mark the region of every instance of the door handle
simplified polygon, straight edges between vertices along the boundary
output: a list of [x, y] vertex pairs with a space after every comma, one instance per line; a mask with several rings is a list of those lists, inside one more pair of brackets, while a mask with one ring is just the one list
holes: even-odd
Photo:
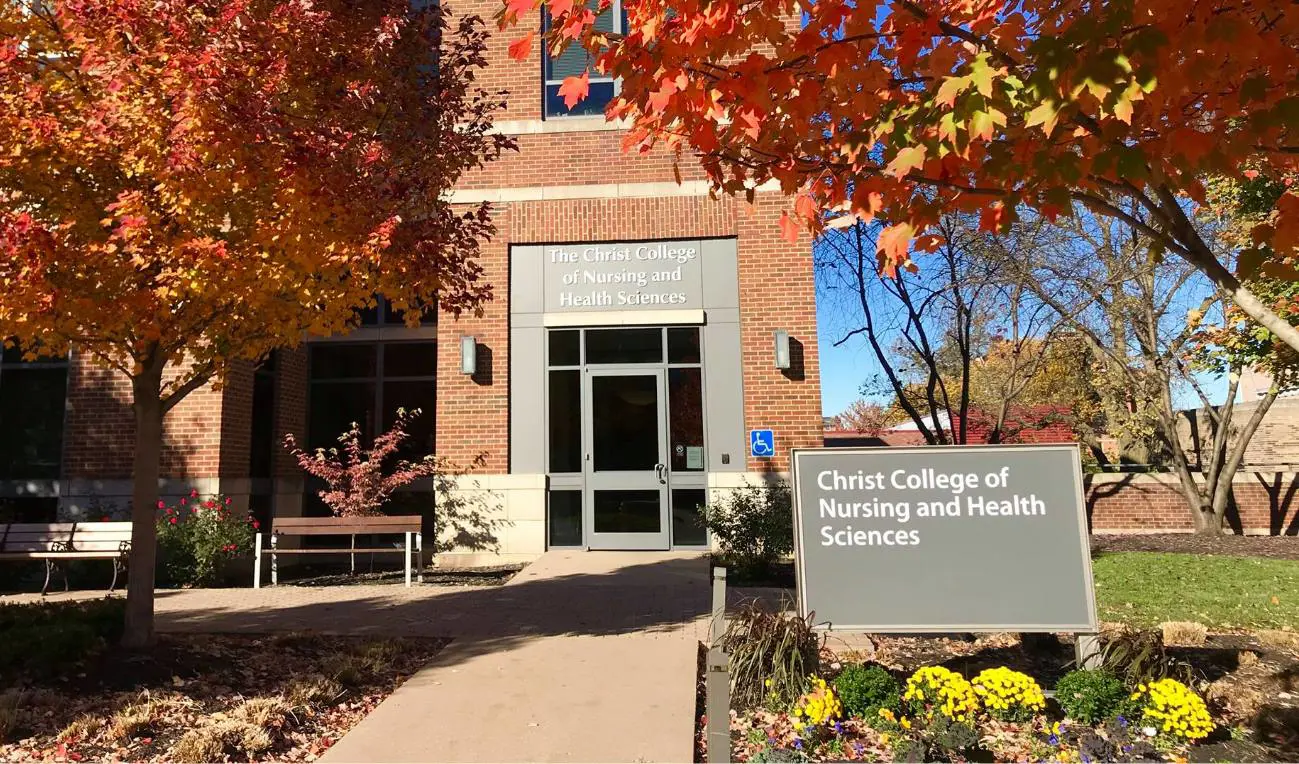
[[655, 466], [655, 471], [656, 477], [660, 483], [665, 485], [667, 483], [666, 478], [666, 466], [662, 463], [657, 463]]

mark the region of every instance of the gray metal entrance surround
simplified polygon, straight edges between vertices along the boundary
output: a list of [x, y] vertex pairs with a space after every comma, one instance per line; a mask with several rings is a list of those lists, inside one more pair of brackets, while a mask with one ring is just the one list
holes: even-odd
[[[736, 239], [728, 238], [658, 242], [648, 246], [652, 251], [691, 250], [698, 253], [697, 261], [685, 263], [662, 289], [677, 294], [673, 307], [634, 297], [621, 307], [602, 305], [600, 297], [576, 304], [572, 298], [561, 299], [552, 293], [559, 288], [553, 261], [566, 259], [564, 267], [577, 271], [571, 260], [573, 253], [641, 250], [636, 244], [513, 245], [510, 250], [510, 346], [509, 350], [510, 466], [511, 474], [547, 474], [548, 492], [568, 491], [567, 499], [582, 498], [581, 548], [664, 549], [671, 543], [673, 498], [702, 496], [711, 472], [743, 472], [746, 468]], [[601, 327], [699, 325], [702, 378], [703, 469], [684, 473], [667, 471], [666, 482], [658, 483], [661, 511], [659, 532], [640, 538], [640, 533], [611, 538], [595, 532], [593, 510], [595, 486], [608, 486], [607, 490], [652, 490], [649, 483], [638, 489], [645, 477], [655, 480], [654, 470], [633, 470], [617, 488], [584, 465], [580, 472], [554, 472], [549, 452], [550, 415], [548, 401], [547, 327]], [[635, 367], [598, 366], [582, 372], [583, 431], [590, 429], [590, 376], [646, 372], [659, 374], [659, 406], [667, 406], [667, 363]], [[589, 268], [603, 278], [611, 270], [636, 277], [637, 263], [597, 263]], [[657, 463], [670, 463], [667, 414], [660, 419], [661, 457]], [[555, 506], [552, 500], [548, 504], [548, 524]]]

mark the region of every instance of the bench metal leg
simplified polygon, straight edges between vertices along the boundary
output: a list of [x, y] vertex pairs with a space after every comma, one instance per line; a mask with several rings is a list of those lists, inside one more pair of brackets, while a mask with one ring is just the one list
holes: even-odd
[[412, 552], [412, 533], [408, 531], [404, 533], [405, 539], [405, 586], [410, 588], [412, 579], [412, 562], [411, 558]]
[[355, 554], [355, 534], [352, 534], [350, 538], [351, 545], [350, 558], [350, 574], [354, 577], [356, 573]]
[[416, 558], [417, 582], [423, 583], [423, 571], [424, 567], [423, 552], [423, 537], [422, 532], [416, 534]]
[[271, 581], [272, 585], [278, 584], [278, 575], [277, 556], [275, 552], [277, 547], [278, 535], [273, 533], [271, 537]]
[[262, 562], [263, 534], [259, 533], [255, 533], [255, 544], [254, 575], [253, 588], [261, 588], [261, 568]]
[[46, 573], [40, 596], [46, 596], [54, 566], [53, 560], [47, 559], [45, 561]]
[[109, 590], [108, 591], [110, 594], [114, 592], [116, 584], [119, 574], [125, 570], [125, 565], [123, 559], [119, 558], [113, 560], [113, 575]]

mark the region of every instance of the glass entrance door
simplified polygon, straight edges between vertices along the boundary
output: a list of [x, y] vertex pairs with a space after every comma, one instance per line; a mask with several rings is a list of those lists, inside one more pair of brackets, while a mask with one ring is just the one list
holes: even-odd
[[668, 479], [664, 372], [660, 370], [628, 370], [602, 369], [588, 371], [586, 377], [587, 439], [585, 520], [589, 529], [589, 548], [611, 550], [665, 550], [669, 548]]

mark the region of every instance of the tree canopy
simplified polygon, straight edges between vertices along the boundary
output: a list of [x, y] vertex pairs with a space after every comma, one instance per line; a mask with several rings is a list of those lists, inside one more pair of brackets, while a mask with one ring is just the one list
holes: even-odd
[[[612, 3], [550, 0], [547, 46], [583, 45], [596, 56], [596, 69], [621, 81], [621, 90], [606, 115], [630, 120], [627, 146], [645, 148], [658, 143], [694, 151], [717, 190], [751, 195], [759, 185], [773, 181], [796, 200], [782, 224], [788, 234], [878, 219], [887, 223], [877, 242], [882, 270], [911, 265], [911, 251], [937, 248], [936, 225], [947, 211], [977, 212], [986, 230], [1005, 230], [1025, 208], [1051, 219], [1076, 205], [1122, 221], [1144, 235], [1154, 248], [1182, 256], [1200, 268], [1251, 317], [1298, 350], [1299, 334], [1239, 281], [1257, 270], [1293, 279], [1299, 240], [1299, 189], [1288, 189], [1252, 230], [1240, 273], [1214, 255], [1191, 221], [1194, 206], [1205, 202], [1205, 178], [1261, 174], [1280, 179], [1299, 159], [1299, 13], [1285, 4], [1259, 1], [1105, 0], [623, 0], [628, 22], [625, 35], [599, 31], [594, 22]], [[507, 26], [540, 6], [542, 0], [505, 0], [500, 22]], [[569, 78], [561, 90], [572, 103], [587, 92], [587, 74]], [[530, 32], [512, 48], [521, 56], [532, 45]]]
[[436, 5], [394, 0], [354, 3], [331, 0], [150, 0], [15, 0], [0, 3], [0, 337], [32, 354], [63, 354], [70, 348], [130, 377], [135, 426], [132, 556], [125, 641], [137, 645], [151, 641], [156, 504], [163, 416], [187, 394], [223, 374], [234, 360], [256, 361], [275, 347], [298, 344], [304, 335], [342, 332], [379, 293], [413, 322], [433, 304], [452, 312], [475, 309], [490, 295], [474, 256], [492, 228], [486, 205], [462, 213], [444, 198], [461, 174], [498, 155], [511, 141], [490, 131], [499, 98], [474, 86], [474, 70], [484, 65], [485, 29], [477, 17], [453, 22]]

